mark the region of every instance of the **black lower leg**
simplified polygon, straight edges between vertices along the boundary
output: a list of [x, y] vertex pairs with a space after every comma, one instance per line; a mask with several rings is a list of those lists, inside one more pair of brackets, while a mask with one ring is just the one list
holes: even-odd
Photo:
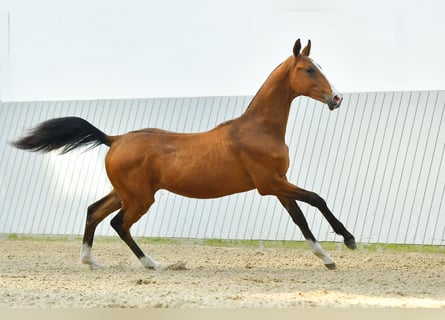
[[120, 200], [113, 191], [111, 193], [89, 206], [87, 210], [87, 215], [83, 240], [83, 244], [88, 244], [88, 246], [92, 247], [94, 236], [95, 231], [98, 224], [106, 217], [112, 212], [117, 210], [121, 207]]
[[331, 226], [336, 234], [343, 236], [345, 245], [351, 249], [356, 249], [355, 238], [333, 214], [328, 207], [324, 199], [317, 194], [312, 192], [306, 191], [306, 193], [301, 200], [315, 207], [320, 210], [323, 215]]
[[136, 256], [139, 259], [145, 256], [143, 252], [136, 243], [132, 237], [128, 228], [126, 231], [123, 227], [123, 221], [125, 212], [126, 211], [122, 210], [111, 220], [111, 225], [118, 234], [123, 241], [128, 245], [131, 250]]
[[295, 201], [291, 199], [282, 197], [278, 197], [278, 198], [282, 205], [283, 205], [290, 215], [294, 223], [299, 226], [300, 229], [305, 239], [309, 240], [316, 241], [315, 237], [312, 233], [303, 214], [303, 213]]
[[312, 251], [315, 255], [323, 260], [326, 267], [331, 270], [336, 269], [336, 265], [334, 261], [326, 254], [313, 235], [301, 210], [297, 203], [293, 199], [278, 197], [279, 200], [289, 213], [294, 222], [299, 226], [305, 238], [309, 242]]
[[87, 217], [86, 221], [84, 234], [83, 241], [84, 245], [85, 243], [87, 244], [91, 247], [93, 243], [94, 236], [95, 230], [99, 222], [92, 218], [97, 208], [101, 205], [104, 200], [105, 202], [105, 198], [104, 198], [89, 206], [87, 210]]

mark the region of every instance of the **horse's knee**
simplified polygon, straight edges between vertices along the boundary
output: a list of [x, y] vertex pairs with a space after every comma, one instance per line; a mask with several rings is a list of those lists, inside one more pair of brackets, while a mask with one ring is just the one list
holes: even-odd
[[315, 207], [318, 208], [323, 208], [327, 207], [325, 200], [316, 193], [312, 192], [307, 192], [309, 193], [305, 196], [307, 201], [310, 205]]

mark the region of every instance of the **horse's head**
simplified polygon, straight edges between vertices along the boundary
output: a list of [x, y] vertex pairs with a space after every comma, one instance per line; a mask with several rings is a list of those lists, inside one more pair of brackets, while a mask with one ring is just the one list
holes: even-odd
[[291, 86], [296, 96], [302, 95], [307, 96], [327, 104], [331, 110], [333, 110], [339, 107], [343, 99], [341, 94], [330, 83], [322, 72], [320, 67], [309, 57], [311, 46], [310, 39], [304, 49], [301, 52], [301, 43], [299, 38], [295, 43], [293, 50], [293, 58], [294, 62], [291, 74], [291, 81], [290, 79]]

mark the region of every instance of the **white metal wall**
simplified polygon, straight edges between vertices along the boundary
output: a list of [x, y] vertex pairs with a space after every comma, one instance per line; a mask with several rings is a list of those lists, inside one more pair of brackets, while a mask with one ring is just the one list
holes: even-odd
[[[296, 98], [291, 112], [287, 133], [287, 141], [290, 147], [291, 165], [288, 176], [291, 181], [324, 197], [334, 213], [361, 242], [409, 243], [445, 245], [445, 167], [444, 163], [445, 141], [444, 115], [445, 105], [445, 91], [423, 92], [395, 92], [347, 94], [341, 108], [332, 112], [318, 102], [305, 98]], [[66, 155], [29, 153], [12, 148], [6, 143], [23, 134], [24, 130], [50, 118], [71, 115], [84, 117], [107, 133], [116, 134], [145, 127], [156, 127], [183, 132], [196, 132], [210, 129], [219, 123], [240, 115], [249, 103], [251, 97], [204, 97], [200, 98], [171, 98], [155, 99], [1, 103], [0, 109], [0, 233], [61, 234], [82, 234], [87, 206], [107, 193], [111, 188], [105, 173], [103, 161], [107, 148], [102, 146], [86, 152], [75, 152]], [[134, 234], [140, 236], [198, 238], [300, 240], [302, 236], [274, 197], [262, 197], [255, 191], [212, 200], [199, 200], [180, 197], [160, 190], [156, 195], [156, 201], [150, 210], [132, 229]], [[315, 209], [303, 204], [302, 208], [314, 233], [320, 240], [340, 241], [320, 214]], [[97, 234], [114, 235], [107, 220], [98, 229]]]

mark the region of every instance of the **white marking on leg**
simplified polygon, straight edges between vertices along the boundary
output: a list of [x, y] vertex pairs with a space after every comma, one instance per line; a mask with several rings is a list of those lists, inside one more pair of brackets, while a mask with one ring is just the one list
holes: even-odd
[[329, 255], [328, 255], [317, 241], [307, 240], [307, 242], [308, 242], [312, 252], [318, 257], [323, 260], [324, 264], [327, 265], [335, 264], [335, 263]]
[[153, 260], [152, 259], [150, 256], [145, 256], [141, 258], [140, 257], [140, 261], [142, 265], [146, 268], [150, 269], [154, 269], [155, 270], [161, 268], [161, 264], [160, 264]]
[[93, 269], [97, 269], [101, 267], [99, 263], [96, 262], [92, 256], [91, 251], [91, 247], [86, 243], [84, 243], [81, 249], [80, 258], [81, 262], [88, 265]]

